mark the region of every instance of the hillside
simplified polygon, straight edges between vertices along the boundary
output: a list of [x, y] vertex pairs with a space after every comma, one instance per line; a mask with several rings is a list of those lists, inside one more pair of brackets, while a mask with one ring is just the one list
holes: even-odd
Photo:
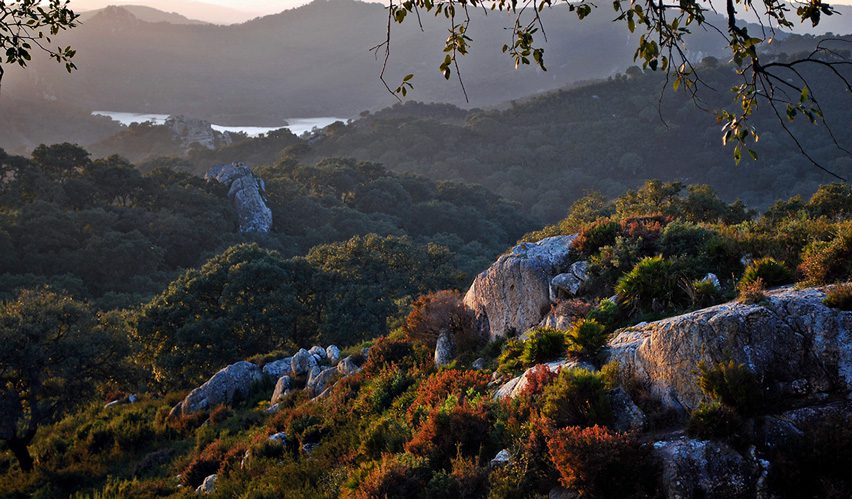
[[[0, 490], [11, 496], [93, 494], [97, 496], [330, 497], [385, 498], [592, 497], [847, 497], [852, 489], [849, 476], [852, 303], [852, 192], [846, 184], [823, 185], [811, 199], [779, 200], [769, 212], [755, 219], [743, 206], [722, 203], [707, 186], [649, 183], [614, 200], [591, 198], [575, 204], [562, 222], [542, 229], [499, 257], [481, 275], [460, 285], [468, 292], [433, 291], [447, 285], [445, 269], [405, 268], [395, 248], [349, 243], [314, 250], [304, 262], [250, 245], [237, 245], [182, 275], [142, 308], [95, 317], [87, 305], [46, 291], [24, 293], [0, 309], [0, 340], [13, 341], [10, 327], [27, 323], [31, 343], [51, 352], [72, 348], [72, 339], [97, 351], [122, 352], [107, 358], [108, 373], [74, 371], [66, 387], [89, 397], [35, 400], [33, 407], [63, 402], [68, 416], [43, 422], [31, 442], [0, 450]], [[371, 281], [401, 285], [385, 289], [386, 298], [424, 294], [395, 313], [391, 333], [364, 341], [355, 323], [381, 311], [336, 288], [347, 284], [369, 294]], [[68, 376], [61, 358], [39, 371], [26, 369], [30, 349], [22, 345], [1, 359], [12, 373], [25, 372], [22, 389], [47, 376]], [[321, 306], [340, 304], [325, 330], [313, 321], [318, 301], [302, 287], [328, 278], [337, 290]], [[52, 335], [51, 320], [70, 325], [66, 337]], [[301, 277], [311, 267], [329, 274], [308, 280]], [[29, 413], [9, 411], [12, 422], [25, 423]], [[86, 343], [86, 332], [100, 340], [99, 348]]]

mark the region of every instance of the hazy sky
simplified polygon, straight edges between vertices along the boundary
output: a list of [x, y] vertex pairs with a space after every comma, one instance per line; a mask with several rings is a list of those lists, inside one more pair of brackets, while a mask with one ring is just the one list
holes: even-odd
[[[217, 23], [223, 23], [242, 22], [255, 17], [276, 13], [305, 4], [312, 0], [71, 0], [71, 7], [79, 11], [98, 9], [108, 5], [130, 4], [135, 5], [145, 5], [169, 12], [176, 12], [187, 17]], [[843, 4], [852, 4], [852, 0], [834, 0], [830, 3]], [[383, 0], [371, 0], [377, 2], [383, 2]], [[791, 12], [796, 13], [794, 7]]]

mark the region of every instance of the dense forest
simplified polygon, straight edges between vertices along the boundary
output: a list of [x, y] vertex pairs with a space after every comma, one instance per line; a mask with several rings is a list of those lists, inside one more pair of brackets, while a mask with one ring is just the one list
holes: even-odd
[[[332, 159], [305, 166], [286, 162], [256, 170], [267, 185], [267, 198], [274, 215], [274, 230], [265, 236], [241, 236], [224, 187], [167, 167], [148, 165], [145, 174], [120, 157], [92, 160], [86, 150], [69, 144], [37, 147], [30, 159], [0, 153], [3, 180], [0, 196], [2, 215], [0, 277], [4, 299], [12, 298], [18, 289], [48, 284], [82, 299], [94, 299], [100, 309], [134, 305], [152, 296], [179, 273], [234, 244], [253, 241], [288, 258], [308, 254], [312, 247], [368, 234], [393, 237], [403, 251], [446, 254], [452, 269], [444, 274], [452, 281], [477, 273], [494, 256], [531, 227], [531, 223], [513, 206], [480, 187], [427, 180], [421, 177], [392, 174], [378, 164]], [[279, 145], [272, 136], [252, 142], [258, 152], [265, 141]], [[412, 272], [435, 272], [426, 260]], [[226, 150], [217, 152], [220, 157], [230, 153]]]

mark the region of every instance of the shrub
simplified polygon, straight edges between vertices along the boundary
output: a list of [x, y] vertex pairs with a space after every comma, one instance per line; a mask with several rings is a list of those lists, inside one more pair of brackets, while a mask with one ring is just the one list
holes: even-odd
[[475, 330], [473, 313], [462, 303], [462, 298], [458, 291], [443, 290], [421, 296], [413, 302], [411, 311], [405, 320], [404, 331], [410, 338], [424, 341], [430, 348], [434, 348], [440, 333], [447, 332], [452, 334], [456, 345], [459, 351], [468, 351], [476, 349], [483, 339]]
[[404, 456], [385, 455], [378, 466], [374, 469], [362, 480], [354, 494], [356, 498], [362, 499], [383, 498], [405, 498], [421, 496], [431, 476], [431, 472], [425, 460]]
[[562, 485], [577, 492], [581, 497], [630, 497], [652, 495], [655, 475], [652, 464], [652, 457], [648, 447], [640, 444], [632, 436], [612, 432], [605, 427], [595, 426], [587, 428], [570, 427], [555, 431], [548, 440], [548, 447], [551, 460], [559, 474]]
[[620, 225], [616, 222], [609, 219], [601, 219], [584, 226], [580, 231], [572, 244], [572, 249], [582, 256], [589, 256], [599, 252], [601, 247], [611, 245], [615, 243], [615, 239], [620, 230]]
[[401, 452], [405, 443], [409, 439], [410, 435], [403, 423], [392, 416], [384, 416], [372, 422], [368, 429], [361, 435], [361, 444], [359, 450], [361, 453], [370, 457], [379, 457], [385, 453], [394, 453]]
[[394, 400], [398, 397], [414, 384], [414, 379], [409, 375], [407, 371], [396, 367], [393, 364], [388, 367], [372, 377], [372, 378], [361, 391], [359, 398], [355, 405], [359, 409], [378, 414], [389, 408], [393, 404]]
[[764, 282], [762, 278], [759, 278], [751, 282], [747, 283], [740, 283], [738, 286], [739, 293], [738, 297], [738, 301], [744, 304], [757, 304], [766, 300], [765, 287]]
[[657, 251], [657, 243], [665, 226], [673, 219], [669, 216], [659, 215], [652, 215], [648, 216], [630, 217], [621, 220], [621, 229], [622, 235], [634, 240], [641, 240], [641, 248], [644, 253], [653, 253]]
[[404, 339], [397, 339], [384, 337], [377, 340], [370, 348], [367, 361], [363, 367], [363, 371], [368, 375], [377, 374], [392, 365], [399, 369], [406, 369], [412, 367], [425, 365], [429, 360], [429, 354], [428, 349], [422, 347], [418, 349], [410, 340]]
[[484, 372], [468, 370], [464, 371], [452, 369], [436, 373], [423, 380], [416, 392], [414, 400], [407, 411], [406, 418], [411, 426], [417, 426], [425, 415], [452, 395], [459, 401], [486, 393], [488, 384], [490, 380], [490, 376]]
[[405, 446], [406, 451], [419, 456], [426, 457], [437, 468], [447, 468], [452, 458], [458, 455], [467, 456], [478, 456], [487, 442], [490, 432], [489, 414], [483, 406], [471, 404], [467, 402], [455, 403], [448, 401], [442, 406], [431, 411], [426, 420], [414, 434], [412, 438]]
[[746, 286], [757, 281], [759, 279], [763, 280], [764, 285], [770, 287], [788, 283], [793, 280], [793, 275], [784, 265], [773, 258], [769, 257], [766, 257], [755, 260], [747, 266], [739, 283], [739, 286]]
[[528, 338], [523, 342], [523, 350], [520, 359], [524, 366], [529, 367], [536, 364], [556, 359], [562, 356], [565, 350], [566, 342], [564, 332], [553, 328], [545, 327], [538, 327], [531, 331]]
[[660, 250], [665, 257], [669, 257], [679, 255], [687, 255], [696, 256], [703, 252], [707, 244], [713, 236], [712, 232], [698, 225], [692, 223], [679, 221], [674, 221], [666, 226], [662, 233], [660, 240]]
[[842, 281], [852, 279], [852, 221], [843, 223], [837, 224], [835, 236], [829, 241], [813, 241], [804, 249], [801, 262], [798, 268], [804, 279], [804, 284], [813, 285]]
[[711, 306], [721, 302], [723, 298], [721, 290], [709, 279], [701, 279], [690, 282], [686, 281], [683, 287], [689, 297], [692, 307], [698, 308], [702, 308]]
[[579, 368], [562, 369], [553, 383], [546, 387], [543, 398], [542, 414], [552, 420], [560, 427], [572, 425], [587, 426], [598, 424], [607, 424], [612, 418], [612, 409], [602, 376], [598, 373]]
[[593, 358], [597, 356], [605, 345], [608, 337], [605, 327], [593, 319], [584, 319], [575, 323], [572, 327], [566, 334], [568, 346], [568, 352], [587, 358]]
[[675, 282], [671, 273], [671, 264], [660, 256], [644, 258], [628, 273], [621, 277], [616, 286], [616, 291], [622, 301], [638, 310], [659, 312], [669, 307], [672, 301]]
[[731, 360], [727, 362], [721, 362], [713, 366], [708, 366], [703, 362], [699, 364], [699, 376], [698, 383], [702, 392], [711, 399], [722, 403], [736, 410], [739, 414], [746, 415], [754, 414], [763, 405], [763, 393], [762, 388], [755, 374], [746, 367]]
[[543, 363], [532, 368], [526, 375], [526, 383], [520, 394], [521, 398], [527, 398], [536, 397], [544, 393], [544, 389], [556, 380], [558, 373], [552, 370]]
[[727, 437], [734, 434], [742, 425], [742, 421], [735, 410], [726, 405], [721, 404], [717, 402], [702, 403], [691, 413], [687, 428], [687, 432], [691, 437], [701, 439], [719, 439]]
[[204, 448], [183, 470], [180, 475], [182, 484], [195, 488], [199, 486], [207, 476], [214, 474], [218, 471], [227, 450], [221, 440], [215, 440]]
[[521, 360], [521, 356], [524, 350], [524, 341], [514, 338], [509, 340], [504, 344], [503, 349], [498, 358], [498, 371], [506, 373], [510, 373], [518, 370], [522, 368], [523, 364]]
[[837, 285], [830, 288], [826, 291], [826, 296], [823, 301], [824, 304], [832, 308], [835, 308], [846, 311], [852, 311], [852, 283], [847, 283], [845, 284]]
[[616, 302], [607, 298], [600, 301], [597, 306], [590, 311], [587, 316], [588, 319], [593, 320], [603, 325], [608, 328], [614, 327], [618, 320], [620, 312], [618, 305]]

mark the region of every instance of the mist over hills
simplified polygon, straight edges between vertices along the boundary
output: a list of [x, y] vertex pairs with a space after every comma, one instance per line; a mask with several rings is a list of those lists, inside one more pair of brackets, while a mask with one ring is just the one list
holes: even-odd
[[[78, 70], [69, 77], [62, 68], [46, 60], [35, 61], [26, 72], [10, 71], [4, 82], [4, 93], [21, 97], [58, 99], [85, 109], [184, 114], [231, 124], [276, 125], [288, 118], [326, 115], [351, 117], [366, 109], [382, 108], [395, 102], [378, 80], [381, 64], [368, 49], [384, 39], [385, 12], [382, 5], [343, 0], [318, 0], [306, 6], [234, 26], [184, 25], [145, 22], [125, 9], [107, 9], [89, 18], [86, 23], [62, 36], [60, 42], [76, 47]], [[424, 18], [424, 33], [412, 22], [395, 28], [387, 79], [393, 83], [409, 72], [416, 73], [414, 98], [429, 102], [447, 102], [468, 107], [487, 106], [583, 80], [606, 77], [631, 65], [635, 41], [623, 26], [611, 23], [612, 14], [602, 7], [581, 23], [567, 8], [554, 8], [548, 17], [547, 72], [526, 68], [516, 72], [510, 59], [499, 50], [508, 37], [506, 16], [473, 12], [471, 55], [460, 62], [471, 100], [467, 104], [457, 82], [445, 82], [437, 70], [446, 27], [443, 19]], [[721, 55], [722, 41], [717, 34], [695, 33], [688, 48], [694, 56]]]
[[[129, 12], [140, 21], [155, 23], [161, 22], [180, 25], [187, 25], [208, 24], [207, 22], [187, 17], [176, 12], [158, 10], [152, 7], [141, 5], [122, 5], [120, 6], [108, 6], [102, 9], [87, 11], [81, 13], [81, 18], [84, 23], [89, 19], [114, 9], [123, 9]], [[110, 16], [115, 14], [106, 14]]]

